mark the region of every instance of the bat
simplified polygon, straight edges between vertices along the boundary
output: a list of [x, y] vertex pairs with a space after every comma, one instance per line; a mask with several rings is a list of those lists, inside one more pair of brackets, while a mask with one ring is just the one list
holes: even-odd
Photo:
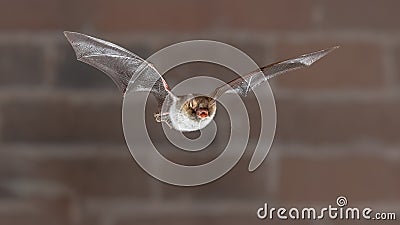
[[[171, 128], [180, 131], [186, 132], [200, 130], [207, 126], [213, 119], [216, 113], [217, 107], [216, 101], [225, 93], [235, 93], [245, 97], [252, 89], [271, 78], [290, 71], [302, 68], [308, 67], [329, 53], [338, 48], [337, 46], [314, 52], [278, 62], [262, 67], [215, 89], [216, 90], [208, 95], [190, 94], [179, 96], [174, 95], [164, 79], [151, 63], [141, 58], [135, 54], [115, 44], [93, 37], [75, 32], [71, 32], [65, 31], [64, 34], [74, 50], [76, 54], [77, 60], [84, 62], [102, 71], [110, 77], [123, 94], [128, 91], [141, 91], [150, 92], [157, 100], [159, 112], [155, 113], [154, 117], [157, 122], [164, 122]], [[130, 84], [131, 79], [135, 74], [135, 82]]]

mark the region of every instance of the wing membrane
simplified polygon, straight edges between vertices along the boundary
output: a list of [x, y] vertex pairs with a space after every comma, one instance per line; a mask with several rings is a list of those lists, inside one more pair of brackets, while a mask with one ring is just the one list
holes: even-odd
[[100, 70], [108, 75], [115, 83], [122, 93], [126, 92], [129, 82], [134, 75], [136, 76], [136, 82], [129, 87], [134, 91], [150, 91], [157, 99], [159, 106], [162, 104], [168, 94], [171, 94], [165, 81], [155, 68], [152, 65], [135, 54], [119, 46], [109, 42], [86, 35], [74, 32], [63, 32], [75, 51], [77, 59], [90, 65]]
[[335, 47], [327, 49], [307, 54], [294, 58], [274, 63], [251, 72], [226, 84], [216, 89], [211, 95], [211, 96], [215, 98], [219, 98], [222, 94], [227, 93], [236, 93], [242, 96], [247, 96], [248, 92], [263, 82], [264, 82], [271, 78], [284, 73], [294, 70], [307, 67], [311, 65], [338, 47]]

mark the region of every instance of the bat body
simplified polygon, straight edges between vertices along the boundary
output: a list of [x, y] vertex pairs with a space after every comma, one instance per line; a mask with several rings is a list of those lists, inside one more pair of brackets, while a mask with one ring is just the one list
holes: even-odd
[[176, 101], [173, 101], [168, 110], [167, 116], [170, 121], [170, 126], [175, 129], [181, 131], [194, 131], [202, 129], [210, 123], [213, 119], [215, 115], [216, 111], [216, 104], [215, 100], [210, 97], [196, 94], [187, 94], [189, 95], [180, 96], [176, 97]]
[[[122, 93], [128, 91], [146, 91], [152, 93], [158, 102], [159, 112], [154, 114], [156, 122], [164, 122], [174, 129], [185, 132], [200, 130], [207, 126], [213, 119], [215, 115], [217, 107], [216, 100], [225, 93], [236, 93], [244, 97], [255, 87], [271, 78], [289, 71], [302, 68], [306, 68], [338, 47], [335, 47], [303, 55], [290, 59], [271, 64], [260, 68], [230, 82], [218, 88], [213, 92], [208, 95], [191, 94], [180, 96], [174, 95], [163, 78], [153, 66], [153, 65], [127, 50], [115, 44], [99, 39], [75, 32], [64, 32], [65, 35], [76, 53], [77, 59], [95, 67], [110, 76]], [[132, 76], [135, 76], [135, 81], [130, 84]]]

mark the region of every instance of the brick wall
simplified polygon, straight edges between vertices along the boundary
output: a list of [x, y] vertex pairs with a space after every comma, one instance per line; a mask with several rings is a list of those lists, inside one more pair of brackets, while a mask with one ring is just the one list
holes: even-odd
[[[315, 206], [333, 204], [337, 196], [346, 195], [353, 206], [364, 205], [388, 211], [400, 211], [400, 51], [400, 2], [393, 0], [371, 1], [354, 0], [252, 1], [177, 1], [152, 1], [58, 0], [0, 0], [0, 224], [50, 224], [121, 225], [132, 224], [262, 224], [256, 219], [255, 210], [265, 202], [281, 206]], [[169, 44], [192, 39], [211, 39], [226, 42], [243, 50], [261, 65], [292, 56], [340, 44], [340, 49], [309, 69], [295, 72], [270, 82], [275, 95], [278, 116], [276, 138], [267, 159], [257, 171], [251, 174], [247, 172], [249, 157], [245, 157], [232, 171], [221, 179], [208, 185], [190, 188], [175, 187], [157, 181], [146, 174], [133, 160], [124, 142], [121, 121], [121, 96], [110, 79], [100, 72], [76, 60], [73, 52], [62, 34], [63, 30], [79, 31], [113, 41], [144, 57]], [[191, 65], [169, 71], [165, 78], [172, 84], [184, 79], [187, 74], [213, 74], [224, 69], [211, 66]], [[343, 224], [347, 221], [299, 221], [303, 224]], [[151, 130], [157, 135], [159, 128], [157, 124], [150, 123]], [[225, 134], [219, 134], [217, 143], [224, 143]], [[184, 155], [183, 159], [196, 160], [200, 158]], [[250, 97], [247, 104], [255, 100]], [[211, 157], [214, 153], [203, 156]]]

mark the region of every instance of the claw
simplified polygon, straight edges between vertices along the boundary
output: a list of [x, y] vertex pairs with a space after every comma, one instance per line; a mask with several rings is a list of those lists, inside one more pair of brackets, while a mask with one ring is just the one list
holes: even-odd
[[170, 113], [167, 112], [165, 113], [156, 113], [155, 112], [154, 117], [156, 121], [157, 122], [161, 122], [166, 121], [162, 118]]
[[160, 113], [155, 113], [154, 115], [155, 121], [161, 123], [162, 122], [161, 115]]
[[166, 123], [171, 130], [172, 128], [172, 127], [170, 123], [168, 122], [168, 118], [163, 117], [167, 115], [170, 113], [154, 113], [154, 117], [156, 122], [161, 123], [161, 122], [165, 122], [165, 125]]

